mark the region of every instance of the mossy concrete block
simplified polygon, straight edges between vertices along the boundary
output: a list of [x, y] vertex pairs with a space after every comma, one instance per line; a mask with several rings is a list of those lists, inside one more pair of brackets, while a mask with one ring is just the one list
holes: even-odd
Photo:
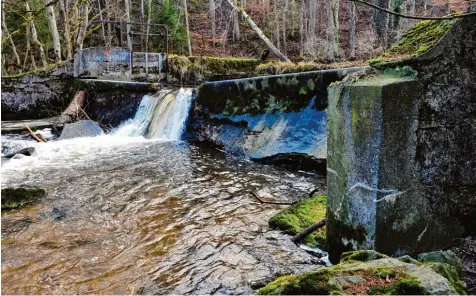
[[[328, 115], [328, 238], [331, 262], [337, 262], [342, 252], [355, 249], [372, 249], [389, 254], [394, 254], [401, 248], [413, 250], [418, 249], [419, 236], [424, 231], [430, 220], [430, 208], [414, 181], [414, 158], [416, 151], [416, 143], [415, 138], [418, 119], [418, 104], [422, 91], [422, 86], [410, 77], [379, 76], [360, 79], [355, 82], [349, 82], [330, 88]], [[409, 202], [416, 206], [408, 207]]]
[[46, 194], [46, 191], [43, 189], [35, 187], [20, 187], [16, 188], [5, 188], [1, 190], [1, 210], [10, 210], [15, 209], [31, 204], [35, 202]]
[[[364, 262], [341, 263], [331, 267], [323, 268], [298, 275], [284, 276], [279, 278], [257, 291], [257, 295], [313, 295], [362, 294], [362, 284], [365, 288], [365, 293], [391, 295], [424, 295], [428, 294], [437, 295], [464, 294], [465, 290], [458, 290], [454, 288], [447, 274], [441, 274], [426, 266], [421, 266], [414, 264], [406, 263], [394, 258], [383, 258]], [[448, 267], [448, 264], [440, 263]]]

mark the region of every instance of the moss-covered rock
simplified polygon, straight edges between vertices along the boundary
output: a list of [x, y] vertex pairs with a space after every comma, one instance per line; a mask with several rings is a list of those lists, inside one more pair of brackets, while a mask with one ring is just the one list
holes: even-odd
[[422, 253], [418, 255], [417, 260], [421, 262], [436, 262], [445, 263], [449, 265], [454, 267], [458, 273], [459, 275], [462, 271], [463, 266], [461, 261], [460, 258], [451, 251], [433, 251], [435, 252]]
[[[403, 263], [395, 259], [387, 258], [363, 263], [343, 263], [330, 267], [317, 270], [299, 275], [294, 275], [281, 277], [257, 291], [257, 295], [289, 295], [304, 294], [325, 295], [348, 294], [381, 294], [404, 295], [425, 294], [426, 291], [421, 287], [421, 282], [419, 278], [410, 274], [408, 270], [415, 267], [414, 265]], [[435, 277], [442, 277], [435, 273]]]
[[403, 36], [399, 42], [388, 50], [378, 58], [370, 60], [369, 63], [372, 67], [381, 68], [391, 68], [400, 65], [403, 60], [416, 57], [428, 51], [435, 46], [457, 21], [457, 19], [445, 20], [441, 21], [435, 20], [428, 20], [422, 21], [416, 24]]
[[388, 258], [388, 256], [377, 252], [378, 251], [372, 250], [358, 250], [356, 251], [352, 251], [344, 252], [341, 256], [341, 262], [343, 263], [358, 262], [365, 262], [378, 259], [384, 258]]
[[[257, 291], [257, 295], [325, 294], [358, 294], [362, 295], [373, 294], [398, 295], [455, 294], [465, 294], [464, 286], [461, 282], [455, 270], [445, 263], [434, 263], [427, 265], [406, 263], [394, 258], [385, 257], [380, 259], [363, 262], [342, 262], [337, 265], [298, 275], [283, 276], [279, 278]], [[363, 253], [354, 252], [355, 256], [365, 254], [376, 257], [385, 256], [370, 250]]]
[[21, 187], [17, 188], [6, 188], [1, 190], [1, 210], [8, 210], [15, 209], [31, 204], [35, 202], [46, 194], [46, 192], [44, 189], [33, 187]]
[[[319, 195], [314, 197], [305, 199], [294, 205], [281, 211], [269, 219], [269, 226], [272, 228], [281, 230], [287, 234], [296, 235], [314, 223], [323, 219], [326, 217], [327, 195]], [[324, 227], [314, 232], [305, 238], [304, 243], [311, 247], [316, 247], [325, 248], [325, 237], [326, 229]]]

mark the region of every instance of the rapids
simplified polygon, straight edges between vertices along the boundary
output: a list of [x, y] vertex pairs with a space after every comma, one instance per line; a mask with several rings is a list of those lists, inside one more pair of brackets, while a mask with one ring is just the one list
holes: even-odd
[[[152, 293], [235, 294], [252, 293], [254, 288], [278, 275], [315, 269], [322, 262], [290, 242], [289, 237], [268, 228], [267, 219], [284, 206], [258, 203], [249, 192], [254, 191], [264, 199], [275, 201], [290, 201], [305, 197], [317, 187], [322, 194], [325, 190], [325, 179], [315, 175], [289, 171], [234, 158], [218, 151], [178, 141], [174, 137], [177, 127], [171, 127], [158, 138], [148, 139], [130, 132], [141, 127], [139, 112], [149, 113], [142, 134], [151, 137], [150, 122], [154, 122], [153, 114], [174, 114], [174, 104], [170, 101], [165, 105], [158, 102], [155, 112], [141, 108], [135, 118], [125, 123], [109, 135], [49, 142], [45, 144], [29, 143], [37, 149], [33, 156], [2, 161], [2, 188], [23, 185], [39, 186], [47, 190], [47, 196], [36, 204], [14, 211], [2, 211], [2, 294], [148, 294]], [[12, 140], [7, 136], [2, 136], [2, 142]], [[125, 128], [132, 123], [136, 128]]]

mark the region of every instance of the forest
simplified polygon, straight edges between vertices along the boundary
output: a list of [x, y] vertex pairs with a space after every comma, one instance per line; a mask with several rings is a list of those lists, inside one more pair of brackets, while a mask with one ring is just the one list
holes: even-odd
[[[102, 46], [107, 47], [126, 47], [139, 52], [167, 52], [192, 56], [245, 57], [266, 58], [305, 63], [324, 63], [367, 60], [382, 53], [415, 23], [415, 19], [401, 18], [396, 14], [436, 17], [470, 9], [471, 1], [455, 0], [375, 0], [372, 4], [396, 13], [393, 15], [353, 0], [241, 0], [235, 3], [230, 0], [75, 0], [25, 0], [19, 1], [3, 0], [2, 8], [2, 76], [18, 74], [72, 60], [76, 51], [86, 47]], [[270, 46], [275, 49], [268, 56]]]

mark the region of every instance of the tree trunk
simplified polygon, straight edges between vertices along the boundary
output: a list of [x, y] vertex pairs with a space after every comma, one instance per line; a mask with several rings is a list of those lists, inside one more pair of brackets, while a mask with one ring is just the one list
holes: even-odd
[[152, 10], [152, 0], [148, 0], [147, 6], [148, 8], [147, 24], [146, 33], [147, 34], [146, 36], [145, 49], [147, 53], [149, 50], [148, 46], [149, 44], [149, 37], [148, 35], [150, 31], [151, 16]]
[[14, 54], [17, 66], [20, 67], [21, 65], [20, 57], [19, 56], [13, 39], [12, 36], [10, 36], [6, 23], [5, 18], [5, 14], [4, 3], [2, 0], [2, 6], [1, 4], [2, 9], [1, 10], [2, 24], [3, 30], [2, 35], [6, 35], [9, 36], [9, 42], [12, 49], [13, 53]]
[[237, 11], [235, 11], [234, 14], [234, 37], [236, 41], [240, 40], [241, 38], [239, 23], [239, 15]]
[[209, 8], [211, 27], [212, 43], [212, 47], [215, 47], [216, 37], [216, 16], [215, 0], [209, 0]]
[[66, 56], [67, 60], [72, 60], [73, 56], [72, 36], [71, 37], [70, 27], [69, 14], [66, 9], [65, 4], [63, 0], [59, 0], [58, 3], [59, 3], [59, 7], [60, 15], [63, 19], [64, 28], [63, 33], [64, 38], [66, 45]]
[[277, 5], [277, 1], [279, 0], [273, 0], [274, 2], [274, 10], [275, 24], [276, 34], [275, 32], [277, 48], [281, 48], [280, 39], [280, 33], [278, 17]]
[[186, 32], [187, 38], [188, 52], [189, 56], [192, 56], [191, 42], [190, 39], [189, 22], [188, 16], [187, 1], [187, 0], [183, 0], [184, 9], [184, 13], [186, 26]]
[[356, 10], [355, 5], [357, 4], [349, 2], [349, 53], [349, 58], [351, 59], [355, 59], [356, 57], [355, 49], [356, 35]]
[[89, 8], [88, 3], [84, 3], [82, 7], [82, 13], [83, 19], [80, 25], [80, 26], [76, 41], [76, 51], [78, 51], [82, 49], [83, 48], [83, 44], [86, 33], [88, 22]]
[[[107, 47], [111, 46], [110, 45], [107, 40], [106, 35], [104, 24], [103, 16], [102, 15], [101, 0], [97, 0], [99, 12], [99, 16], [101, 23], [101, 31], [104, 42], [104, 45]], [[144, 0], [140, 0], [142, 1]]]
[[328, 0], [328, 35], [328, 57], [330, 60], [334, 60], [339, 57], [339, 42], [340, 38], [339, 25], [339, 0]]
[[281, 60], [289, 62], [291, 61], [275, 47], [269, 39], [265, 36], [261, 30], [248, 15], [243, 9], [238, 9], [235, 5], [231, 0], [227, 0], [227, 1], [232, 7], [240, 12], [243, 17], [257, 34], [263, 42], [267, 45], [271, 52], [278, 56]]
[[61, 47], [59, 33], [57, 28], [56, 17], [53, 4], [51, 5], [49, 0], [44, 0], [46, 6], [47, 4], [47, 10], [49, 27], [51, 36], [52, 38], [53, 47], [56, 61], [60, 61], [62, 60], [61, 55]]
[[128, 48], [132, 53], [132, 45], [131, 32], [131, 28], [130, 21], [131, 23], [130, 15], [130, 11], [129, 0], [124, 0], [125, 5], [126, 21], [127, 22], [126, 27], [126, 32], [127, 44]]
[[29, 58], [30, 51], [31, 47], [30, 42], [30, 33], [29, 26], [27, 26], [25, 27], [26, 47], [26, 52], [24, 57], [23, 66], [22, 64], [22, 69], [26, 69], [26, 65]]
[[[31, 35], [33, 43], [37, 45], [40, 53], [41, 63], [42, 61], [42, 66], [46, 66], [47, 65], [47, 61], [43, 45], [42, 44], [38, 39], [37, 31], [33, 21], [30, 21], [30, 25]], [[30, 7], [27, 1], [25, 1], [25, 7], [27, 11], [30, 11]], [[27, 16], [29, 20], [31, 17], [31, 13], [29, 12], [27, 12]]]
[[287, 44], [286, 37], [287, 39], [286, 30], [286, 19], [287, 15], [286, 13], [288, 10], [288, 0], [285, 0], [285, 5], [283, 10], [282, 19], [283, 24], [282, 27], [282, 32], [283, 38], [282, 36], [283, 42], [283, 51], [286, 56], [287, 53]]

